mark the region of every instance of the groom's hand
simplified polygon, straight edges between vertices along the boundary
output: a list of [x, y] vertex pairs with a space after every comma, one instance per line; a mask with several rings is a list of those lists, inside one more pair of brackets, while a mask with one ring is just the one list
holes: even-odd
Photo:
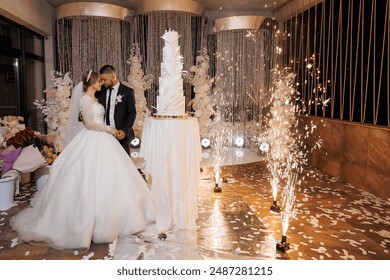
[[116, 134], [116, 138], [119, 140], [121, 140], [125, 138], [125, 134], [123, 130], [118, 130]]

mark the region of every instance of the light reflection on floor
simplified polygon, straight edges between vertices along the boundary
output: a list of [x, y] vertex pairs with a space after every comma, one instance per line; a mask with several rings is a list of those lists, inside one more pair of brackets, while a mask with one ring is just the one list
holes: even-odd
[[[202, 149], [202, 163], [201, 184], [198, 190], [198, 201], [199, 217], [197, 221], [198, 229], [194, 231], [184, 230], [167, 232], [168, 238], [164, 241], [156, 240], [156, 231], [152, 229], [135, 237], [129, 236], [123, 236], [119, 237], [116, 244], [115, 259], [264, 259], [275, 258], [275, 250], [276, 242], [271, 233], [261, 223], [240, 196], [235, 193], [233, 188], [225, 186], [223, 194], [213, 192], [214, 183], [211, 165], [213, 161], [211, 149]], [[234, 165], [259, 161], [264, 159], [248, 149], [243, 148], [227, 147], [223, 165]], [[133, 150], [133, 160], [138, 167], [142, 168], [144, 163], [141, 158], [137, 157], [136, 150]]]
[[199, 217], [197, 221], [198, 229], [193, 231], [183, 230], [168, 232], [168, 237], [165, 241], [161, 241], [156, 238], [156, 231], [151, 228], [148, 231], [137, 236], [122, 236], [118, 238], [114, 259], [143, 259], [154, 260], [161, 259], [170, 260], [175, 259], [179, 260], [200, 259], [271, 259], [276, 257], [275, 249], [276, 243], [271, 232], [267, 230], [239, 195], [235, 194], [234, 189], [227, 186], [224, 189], [223, 197], [219, 194], [213, 192], [213, 185], [204, 180], [198, 191], [199, 211]]
[[[269, 176], [264, 159], [249, 150], [236, 148], [229, 148], [222, 174], [226, 181], [222, 186], [223, 191], [219, 195], [213, 192], [212, 167], [208, 167], [212, 161], [211, 157], [204, 159], [202, 165], [202, 181], [199, 190], [199, 215], [197, 233], [187, 233], [194, 237], [186, 253], [172, 245], [179, 240], [183, 246], [183, 241], [172, 232], [165, 244], [160, 242], [157, 250], [153, 250], [154, 254], [143, 254], [144, 258], [154, 259], [172, 257], [179, 259], [214, 259], [269, 259], [390, 259], [389, 247], [390, 241], [390, 203], [385, 201], [336, 178], [330, 177], [313, 169], [308, 169], [303, 183], [297, 191], [296, 205], [299, 214], [291, 221], [288, 233], [290, 248], [287, 254], [275, 251], [276, 239], [280, 242], [281, 234], [280, 215], [270, 211], [272, 200], [271, 190], [268, 182]], [[115, 258], [133, 258], [137, 256], [122, 255], [118, 249]]]
[[82, 254], [74, 255], [50, 248], [19, 243], [16, 234], [9, 225], [9, 218], [26, 207], [35, 191], [34, 182], [23, 185], [20, 194], [16, 196], [15, 206], [5, 211], [0, 211], [0, 259], [43, 259], [62, 260], [95, 259], [269, 259], [316, 260], [390, 260], [390, 203], [372, 195], [347, 183], [311, 168], [305, 170], [305, 178], [300, 188], [296, 190], [297, 216], [291, 221], [287, 239], [290, 244], [290, 250], [286, 253], [276, 252], [275, 247], [276, 241], [280, 241], [281, 235], [280, 215], [271, 212], [272, 197], [266, 161], [251, 161], [252, 157], [245, 157], [247, 151], [243, 150], [244, 155], [240, 160], [251, 162], [235, 165], [226, 165], [222, 167], [222, 177], [226, 180], [221, 184], [222, 193], [213, 193], [212, 167], [203, 166], [201, 185], [198, 192], [199, 212], [198, 227], [196, 231], [181, 231], [169, 232], [167, 241], [159, 241], [152, 229], [136, 237], [122, 236], [110, 244], [91, 244], [91, 248]]
[[[222, 166], [243, 164], [261, 161], [265, 159], [265, 157], [252, 150], [246, 148], [230, 147], [225, 147], [224, 156], [222, 162]], [[202, 156], [201, 167], [208, 167], [213, 166], [214, 159], [213, 156], [213, 149], [202, 149]], [[134, 163], [138, 168], [143, 169], [145, 162], [140, 156], [139, 152], [139, 148], [131, 148], [131, 156]]]

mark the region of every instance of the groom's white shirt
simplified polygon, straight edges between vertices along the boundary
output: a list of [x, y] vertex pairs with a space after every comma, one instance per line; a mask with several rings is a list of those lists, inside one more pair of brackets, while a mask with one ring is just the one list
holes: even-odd
[[[112, 88], [110, 106], [110, 116], [109, 114], [110, 122], [110, 126], [114, 128], [115, 128], [115, 123], [114, 116], [115, 112], [116, 98], [118, 91], [120, 83], [118, 80], [118, 83], [113, 87]], [[107, 92], [106, 97], [106, 104], [108, 104], [108, 99], [109, 95]]]

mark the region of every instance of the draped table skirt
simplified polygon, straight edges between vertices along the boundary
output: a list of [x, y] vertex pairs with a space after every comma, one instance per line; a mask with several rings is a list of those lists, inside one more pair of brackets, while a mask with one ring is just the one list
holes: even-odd
[[197, 188], [200, 182], [200, 169], [201, 151], [198, 122], [196, 118], [178, 119], [156, 119], [150, 117], [145, 119], [142, 136], [140, 155], [145, 161], [145, 174], [151, 177], [152, 196], [156, 205], [156, 226], [159, 233], [172, 229], [196, 229], [196, 220], [198, 216], [197, 197]]

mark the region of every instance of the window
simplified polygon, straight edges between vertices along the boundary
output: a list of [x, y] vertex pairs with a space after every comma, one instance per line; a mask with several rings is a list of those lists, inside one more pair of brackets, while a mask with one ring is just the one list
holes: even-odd
[[44, 37], [26, 28], [4, 18], [0, 18], [0, 86], [2, 90], [0, 92], [0, 116], [11, 115], [19, 115], [24, 117], [26, 125], [31, 128], [43, 132], [45, 127], [43, 121], [41, 112], [38, 111], [33, 104], [35, 99], [42, 99], [44, 95], [45, 74], [44, 63]]

